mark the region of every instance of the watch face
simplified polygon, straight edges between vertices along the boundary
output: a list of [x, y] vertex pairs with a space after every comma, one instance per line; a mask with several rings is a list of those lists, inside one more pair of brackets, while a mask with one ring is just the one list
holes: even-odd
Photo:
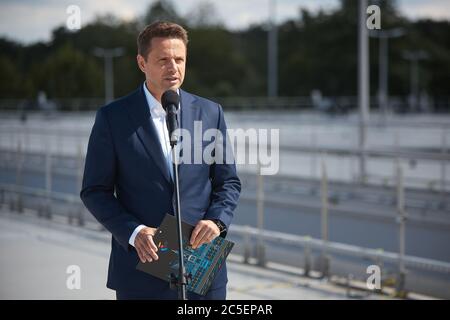
[[225, 230], [225, 226], [223, 225], [221, 221], [217, 220], [216, 223], [219, 228], [219, 229], [221, 232]]
[[218, 226], [220, 232], [223, 233], [221, 232], [225, 231], [226, 227], [220, 220], [216, 219], [213, 219], [215, 220], [211, 220]]

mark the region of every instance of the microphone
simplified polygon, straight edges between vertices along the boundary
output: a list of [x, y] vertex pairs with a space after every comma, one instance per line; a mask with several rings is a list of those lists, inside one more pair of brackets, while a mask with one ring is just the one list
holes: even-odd
[[166, 90], [163, 94], [161, 98], [162, 107], [166, 112], [166, 122], [169, 135], [170, 139], [170, 143], [172, 147], [177, 144], [178, 140], [178, 135], [173, 133], [178, 127], [177, 111], [179, 106], [179, 102], [180, 98], [176, 91], [170, 90]]

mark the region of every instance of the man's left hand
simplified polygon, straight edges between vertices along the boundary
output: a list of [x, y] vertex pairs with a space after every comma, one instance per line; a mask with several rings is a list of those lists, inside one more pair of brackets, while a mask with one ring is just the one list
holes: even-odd
[[213, 239], [220, 235], [220, 230], [214, 221], [208, 220], [200, 220], [194, 229], [191, 236], [190, 242], [191, 246], [195, 249], [206, 243], [210, 243]]

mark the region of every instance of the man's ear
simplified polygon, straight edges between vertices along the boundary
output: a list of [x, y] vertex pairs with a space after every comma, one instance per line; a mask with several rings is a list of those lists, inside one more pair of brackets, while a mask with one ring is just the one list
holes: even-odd
[[145, 64], [146, 62], [144, 58], [143, 58], [139, 53], [136, 58], [137, 59], [137, 63], [140, 70], [145, 73]]

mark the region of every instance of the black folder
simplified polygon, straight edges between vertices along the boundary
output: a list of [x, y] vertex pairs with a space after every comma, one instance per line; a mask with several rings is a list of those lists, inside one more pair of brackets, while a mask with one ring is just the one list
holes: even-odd
[[[183, 243], [184, 255], [184, 264], [186, 272], [187, 286], [187, 290], [204, 296], [208, 291], [218, 271], [223, 265], [226, 258], [235, 244], [221, 237], [216, 237], [211, 243], [205, 244], [194, 250], [189, 244], [190, 236], [195, 226], [182, 222]], [[178, 268], [179, 263], [177, 230], [175, 217], [167, 213], [164, 219], [157, 231], [153, 239], [158, 249], [158, 260], [151, 262], [138, 262], [137, 269], [164, 280], [171, 282], [171, 274], [178, 276], [179, 271]]]

